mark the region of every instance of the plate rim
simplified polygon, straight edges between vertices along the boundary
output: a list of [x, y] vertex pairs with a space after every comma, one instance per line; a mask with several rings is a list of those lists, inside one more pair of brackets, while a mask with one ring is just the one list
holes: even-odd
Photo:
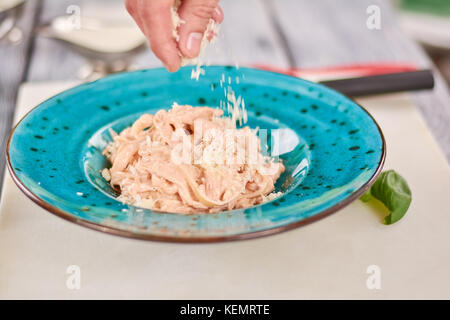
[[[243, 68], [244, 69], [256, 70], [275, 74], [279, 76], [296, 79], [318, 86], [322, 86], [344, 97], [352, 102], [366, 113], [376, 126], [381, 139], [382, 145], [381, 155], [376, 169], [372, 176], [359, 188], [350, 195], [332, 206], [310, 217], [284, 225], [267, 229], [237, 234], [221, 236], [197, 236], [191, 237], [137, 233], [130, 231], [78, 218], [73, 215], [50, 204], [36, 195], [26, 186], [22, 182], [18, 177], [12, 167], [9, 150], [12, 138], [16, 129], [25, 118], [33, 111], [46, 102], [69, 90], [92, 84], [103, 79], [108, 78], [108, 76], [94, 81], [80, 84], [51, 96], [38, 104], [22, 116], [20, 120], [15, 124], [9, 135], [5, 151], [6, 155], [6, 165], [12, 179], [19, 189], [31, 200], [45, 210], [54, 215], [65, 220], [84, 227], [104, 233], [112, 235], [140, 240], [163, 242], [182, 243], [212, 243], [254, 239], [289, 231], [315, 222], [337, 212], [348, 205], [361, 196], [369, 189], [379, 176], [384, 166], [386, 155], [386, 141], [380, 126], [373, 116], [362, 106], [352, 98], [336, 90], [319, 83], [315, 83], [304, 79], [276, 72], [258, 69], [259, 68]], [[116, 76], [137, 73], [144, 71], [160, 70], [165, 68], [150, 68], [116, 74]], [[228, 65], [213, 65], [210, 67], [225, 67]]]

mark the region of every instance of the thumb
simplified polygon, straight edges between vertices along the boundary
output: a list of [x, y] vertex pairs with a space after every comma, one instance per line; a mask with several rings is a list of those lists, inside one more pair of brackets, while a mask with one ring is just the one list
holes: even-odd
[[204, 33], [211, 18], [213, 18], [218, 6], [218, 0], [183, 0], [178, 11], [181, 19], [185, 21], [179, 28], [179, 34], [180, 38], [179, 43], [179, 48], [183, 56], [189, 58], [193, 58], [197, 57], [200, 51], [201, 43]]

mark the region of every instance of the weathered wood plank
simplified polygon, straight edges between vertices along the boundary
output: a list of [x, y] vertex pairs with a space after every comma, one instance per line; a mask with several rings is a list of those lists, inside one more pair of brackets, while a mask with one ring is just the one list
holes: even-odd
[[269, 64], [284, 67], [289, 65], [286, 53], [283, 49], [279, 38], [273, 27], [272, 22], [266, 8], [261, 0], [248, 0], [244, 1], [226, 0], [220, 2], [224, 12], [225, 18], [220, 30], [219, 38], [216, 45], [219, 52], [215, 51], [209, 57], [212, 63], [250, 65], [257, 63]]
[[[298, 67], [321, 67], [339, 64], [363, 62], [396, 61], [401, 62], [412, 62], [422, 67], [434, 67], [425, 52], [399, 28], [391, 2], [384, 0], [323, 0], [319, 1], [297, 0], [265, 0], [266, 7], [273, 13], [276, 23], [280, 25], [282, 36], [286, 38], [288, 48], [293, 59], [292, 64]], [[450, 161], [450, 130], [448, 126], [450, 122], [450, 97], [448, 89], [441, 75], [435, 71], [436, 87], [433, 91], [416, 93], [411, 94], [415, 103], [418, 107], [449, 161]], [[378, 5], [381, 11], [381, 30], [369, 30], [366, 26], [367, 15], [366, 10], [369, 5]]]
[[2, 177], [4, 173], [5, 161], [4, 151], [6, 147], [7, 138], [11, 129], [12, 121], [18, 88], [23, 79], [26, 72], [29, 50], [32, 40], [32, 31], [35, 20], [35, 13], [39, 5], [39, 1], [29, 1], [24, 8], [23, 14], [19, 20], [17, 25], [23, 32], [24, 37], [19, 44], [12, 44], [5, 42], [0, 43], [0, 149], [1, 153], [0, 160], [0, 181], [3, 181]]

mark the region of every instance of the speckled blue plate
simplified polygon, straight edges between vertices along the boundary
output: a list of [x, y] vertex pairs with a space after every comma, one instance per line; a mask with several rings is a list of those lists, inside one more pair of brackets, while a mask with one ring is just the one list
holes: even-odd
[[[28, 113], [15, 128], [10, 138], [7, 149], [8, 166], [14, 180], [22, 191], [35, 202], [52, 213], [75, 223], [101, 231], [123, 236], [152, 240], [192, 242], [204, 242], [243, 239], [272, 234], [304, 225], [333, 213], [359, 197], [374, 182], [382, 167], [385, 155], [384, 138], [376, 122], [362, 107], [339, 93], [320, 85], [284, 75], [253, 69], [216, 66], [206, 68], [206, 74], [197, 82], [190, 80], [191, 67], [187, 67], [172, 75], [163, 69], [155, 69], [119, 74], [73, 88], [47, 100]], [[184, 215], [156, 212], [123, 204], [115, 199], [116, 194], [101, 177], [100, 170], [109, 165], [100, 152], [111, 138], [108, 132], [109, 128], [120, 131], [131, 124], [142, 113], [153, 113], [162, 108], [169, 108], [174, 101], [183, 104], [217, 106], [224, 97], [224, 90], [220, 84], [227, 85], [229, 80], [236, 94], [244, 97], [248, 113], [250, 126], [276, 130], [282, 141], [276, 148], [287, 169], [277, 183], [275, 191], [283, 191], [285, 195], [273, 201], [247, 209], [202, 215]]]

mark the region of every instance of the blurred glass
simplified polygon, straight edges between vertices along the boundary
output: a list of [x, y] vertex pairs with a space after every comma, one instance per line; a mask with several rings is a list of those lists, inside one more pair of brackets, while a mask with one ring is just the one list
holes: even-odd
[[93, 80], [108, 74], [133, 69], [137, 66], [133, 65], [134, 56], [146, 48], [146, 39], [124, 7], [124, 0], [100, 0], [94, 1], [90, 0], [81, 2], [77, 5], [69, 5], [66, 14], [55, 17], [47, 23], [40, 25], [37, 29], [39, 35], [55, 40], [70, 50], [76, 52], [87, 59], [88, 63], [80, 68], [78, 76], [83, 79]]

